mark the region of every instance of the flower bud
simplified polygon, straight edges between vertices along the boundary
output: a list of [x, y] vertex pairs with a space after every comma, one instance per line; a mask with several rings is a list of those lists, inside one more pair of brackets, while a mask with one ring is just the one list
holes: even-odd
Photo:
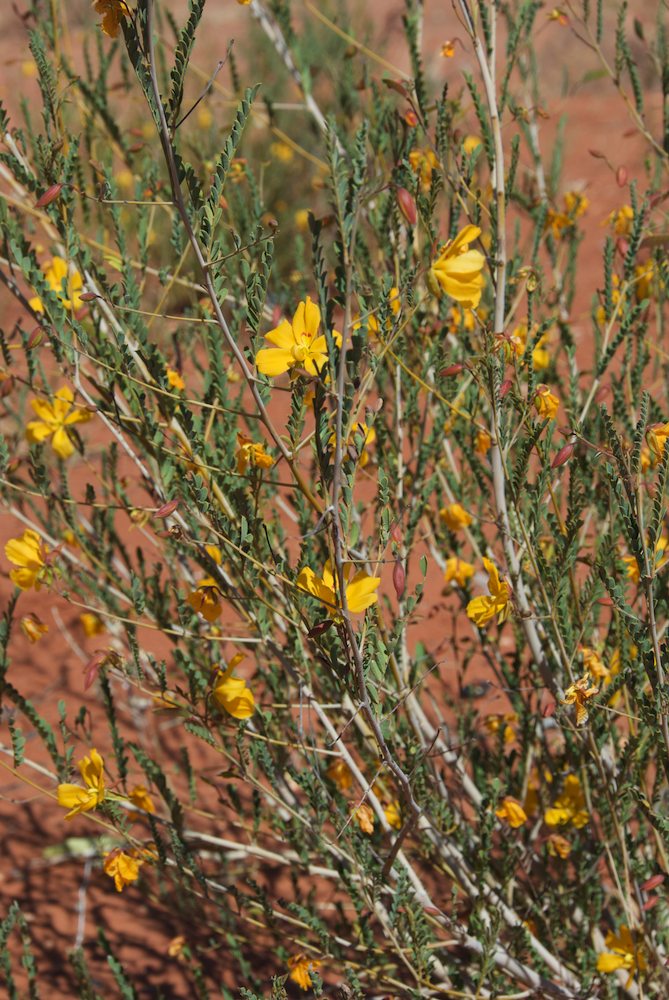
[[417, 221], [417, 208], [415, 200], [407, 189], [403, 187], [398, 187], [396, 193], [398, 206], [402, 214], [410, 226], [415, 226]]
[[398, 600], [403, 596], [405, 590], [406, 580], [406, 575], [404, 567], [401, 561], [398, 559], [395, 563], [392, 576], [393, 584]]

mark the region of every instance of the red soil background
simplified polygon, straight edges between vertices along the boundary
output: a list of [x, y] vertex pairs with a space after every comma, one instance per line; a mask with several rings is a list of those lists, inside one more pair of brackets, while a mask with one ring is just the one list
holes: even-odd
[[[118, 994], [95, 934], [102, 927], [142, 998], [186, 998], [190, 989], [179, 961], [168, 955], [168, 943], [178, 934], [192, 940], [193, 928], [184, 925], [162, 905], [132, 887], [119, 896], [96, 862], [89, 869], [81, 858], [55, 858], [44, 853], [70, 836], [85, 837], [97, 833], [83, 817], [65, 827], [60, 807], [3, 769], [0, 773], [0, 915], [17, 899], [30, 924], [44, 996], [56, 999], [76, 995], [72, 974], [63, 956], [77, 943], [83, 947], [102, 995]], [[596, 65], [593, 56], [576, 40], [568, 28], [548, 21], [542, 12], [538, 39], [545, 82], [542, 129], [542, 148], [549, 149], [560, 117], [567, 116], [563, 189], [584, 190], [590, 202], [585, 242], [580, 254], [579, 295], [571, 318], [582, 361], [590, 357], [587, 313], [594, 290], [601, 285], [602, 220], [629, 197], [616, 183], [615, 168], [625, 167], [629, 180], [643, 177], [644, 142], [636, 132], [610, 82], [599, 78], [577, 85]], [[12, 636], [10, 677], [20, 677], [20, 688], [52, 722], [57, 718], [56, 705], [61, 698], [71, 707], [70, 718], [81, 704], [88, 706], [94, 719], [100, 715], [95, 688], [83, 693], [82, 667], [101, 640], [86, 639], [77, 623], [78, 612], [64, 602], [26, 593], [19, 601], [19, 614], [35, 611], [50, 626], [49, 636], [33, 647], [17, 628]], [[18, 124], [18, 94], [33, 102], [37, 92], [29, 73], [31, 58], [18, 10], [6, 2], [0, 12], [0, 96]], [[448, 77], [457, 89], [463, 69], [475, 69], [459, 45], [454, 59], [444, 60], [438, 53], [443, 40], [465, 36], [450, 4], [426, 0], [424, 46], [428, 74], [437, 83]], [[230, 0], [214, 0], [208, 5], [194, 59], [205, 70], [214, 66], [233, 34], [247, 53], [250, 12]], [[366, 8], [376, 38], [384, 39], [384, 56], [408, 70], [400, 21], [403, 5], [395, 0], [377, 0]], [[160, 743], [168, 756], [177, 752], [166, 722], [154, 721], [145, 705], [135, 709], [147, 722], [144, 738], [153, 749]], [[95, 32], [96, 17], [85, 0], [66, 4], [73, 41], [84, 31]], [[421, 639], [431, 650], [443, 643], [443, 619], [438, 611], [421, 622]], [[214, 977], [234, 991], [244, 984], [226, 975], [226, 955], [218, 951], [206, 962]], [[431, 566], [425, 609], [440, 603], [440, 570]], [[4, 289], [0, 289], [1, 323], [9, 331], [17, 310]], [[655, 5], [639, 2], [630, 5], [650, 33]], [[4, 604], [12, 592], [4, 556], [0, 558], [0, 601]], [[16, 521], [4, 511], [0, 526], [0, 543], [18, 533]], [[499, 693], [493, 690], [481, 704], [481, 715], [502, 710]], [[52, 791], [52, 780], [23, 766], [22, 771]], [[179, 20], [183, 19], [187, 0], [172, 0], [170, 6]], [[651, 128], [661, 105], [650, 89]], [[274, 872], [264, 871], [275, 898], [281, 894], [281, 883], [273, 883]], [[5, 715], [0, 721], [0, 743], [6, 747], [9, 741]], [[42, 760], [35, 740], [28, 739], [27, 756]], [[611, 165], [589, 154], [590, 149], [606, 152]], [[268, 990], [271, 975], [286, 971], [267, 965]], [[17, 937], [12, 938], [16, 969], [19, 963]], [[650, 70], [644, 82], [658, 92]], [[0, 763], [11, 764], [11, 757], [0, 753]], [[294, 92], [283, 99], [299, 100]]]

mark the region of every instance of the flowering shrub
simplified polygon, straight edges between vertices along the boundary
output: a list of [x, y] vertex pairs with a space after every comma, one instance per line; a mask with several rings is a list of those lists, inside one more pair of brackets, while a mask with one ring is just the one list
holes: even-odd
[[[626, 4], [611, 24], [603, 4], [456, 1], [452, 33], [424, 65], [423, 4], [407, 0], [403, 24], [410, 74], [367, 44], [355, 10], [238, 0], [255, 59], [231, 49], [211, 76], [191, 56], [204, 32], [205, 0], [93, 0], [83, 21], [83, 49], [74, 47], [62, 4], [33, 0], [27, 20], [43, 108], [17, 120], [1, 109], [0, 198], [7, 319], [2, 328], [0, 487], [8, 531], [2, 567], [8, 600], [0, 628], [3, 768], [80, 836], [95, 836], [91, 879], [134, 911], [142, 894], [179, 928], [163, 960], [182, 964], [190, 996], [536, 996], [561, 998], [668, 995], [667, 869], [669, 748], [667, 501], [669, 415], [666, 400], [668, 130], [648, 111], [644, 85], [669, 99], [666, 9], [627, 25]], [[620, 127], [644, 144], [644, 166], [633, 180], [612, 151], [593, 151], [620, 200], [595, 219], [591, 197], [563, 177], [563, 136], [542, 130], [541, 40], [551, 33], [555, 52], [568, 31], [620, 97]], [[40, 979], [40, 957], [18, 897], [3, 916], [1, 973], [12, 996]], [[60, 690], [57, 670], [37, 687], [15, 662], [47, 648], [61, 633], [82, 663], [80, 690]], [[142, 996], [146, 973], [114, 955], [124, 929], [111, 925], [99, 937], [122, 997]], [[70, 956], [73, 996], [95, 997], [97, 956], [81, 939]], [[580, 244], [596, 228], [602, 254], [585, 265]]]

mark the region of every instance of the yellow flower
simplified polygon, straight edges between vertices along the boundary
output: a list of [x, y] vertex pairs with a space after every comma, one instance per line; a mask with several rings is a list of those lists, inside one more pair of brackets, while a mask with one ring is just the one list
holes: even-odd
[[553, 857], [558, 857], [564, 860], [568, 857], [571, 851], [571, 843], [565, 838], [558, 834], [551, 834], [547, 839], [546, 845], [548, 853]]
[[507, 796], [502, 801], [495, 813], [497, 817], [507, 822], [511, 828], [516, 828], [520, 827], [526, 823], [528, 818], [521, 804], [514, 798]]
[[336, 785], [340, 792], [345, 792], [352, 787], [353, 781], [351, 772], [345, 761], [340, 758], [336, 758], [328, 767], [326, 771], [327, 777]]
[[494, 735], [500, 731], [503, 726], [503, 737], [505, 743], [511, 743], [515, 738], [515, 732], [511, 724], [517, 722], [517, 714], [513, 712], [502, 714], [494, 714], [485, 718], [485, 725], [489, 732]]
[[439, 163], [438, 158], [430, 147], [420, 150], [414, 150], [409, 153], [409, 161], [413, 172], [419, 175], [422, 187], [424, 191], [429, 191], [431, 184], [433, 171], [438, 167]]
[[271, 468], [274, 461], [272, 457], [265, 449], [263, 443], [256, 443], [238, 432], [237, 437], [238, 446], [236, 454], [237, 464], [237, 473], [244, 475], [250, 465], [253, 468]]
[[144, 861], [137, 857], [135, 852], [129, 854], [119, 849], [105, 853], [103, 865], [105, 873], [113, 879], [117, 891], [121, 892], [125, 886], [137, 880], [139, 876], [139, 870]]
[[455, 531], [468, 526], [472, 523], [473, 518], [459, 503], [455, 502], [440, 509], [439, 516], [449, 530]]
[[87, 612], [80, 614], [79, 619], [86, 637], [91, 637], [102, 634], [106, 631], [105, 624], [96, 614]]
[[290, 145], [284, 142], [273, 142], [270, 146], [271, 155], [280, 162], [285, 163], [290, 163], [294, 157], [294, 152]]
[[384, 814], [387, 821], [391, 827], [398, 830], [402, 828], [402, 820], [399, 802], [396, 799], [384, 806]]
[[148, 813], [155, 814], [155, 805], [146, 787], [140, 784], [135, 786], [129, 793], [128, 797], [133, 804], [138, 808]]
[[[658, 540], [656, 544], [654, 565], [656, 571], [668, 561], [665, 555], [665, 551], [669, 542], [669, 537], [662, 535]], [[627, 567], [626, 571], [627, 577], [637, 584], [640, 582], [640, 570], [635, 556], [624, 556], [623, 561]]]
[[492, 438], [488, 431], [482, 429], [478, 429], [475, 438], [474, 451], [480, 455], [485, 456], [490, 449], [492, 442]]
[[[546, 369], [549, 365], [551, 360], [549, 351], [544, 346], [548, 338], [548, 333], [544, 333], [537, 343], [532, 353], [532, 357], [533, 367], [538, 371]], [[525, 351], [528, 333], [527, 323], [520, 323], [512, 332], [509, 337], [509, 342], [516, 356], [522, 357]], [[533, 337], [536, 330], [536, 325], [533, 329]]]
[[470, 157], [475, 150], [483, 145], [481, 138], [476, 135], [470, 134], [465, 137], [462, 144], [464, 151]]
[[8, 560], [17, 568], [10, 571], [10, 578], [14, 584], [24, 591], [33, 587], [39, 591], [46, 569], [46, 559], [50, 549], [43, 543], [37, 532], [28, 529], [20, 537], [9, 540], [5, 545], [5, 554]]
[[565, 209], [570, 218], [575, 219], [581, 217], [587, 210], [589, 206], [589, 202], [586, 196], [579, 192], [569, 191], [564, 194]]
[[102, 15], [103, 19], [101, 25], [102, 32], [112, 38], [116, 38], [119, 32], [121, 20], [129, 13], [127, 5], [124, 0], [94, 0], [94, 8], [96, 13]]
[[252, 0], [237, 0], [237, 3], [240, 5], [249, 5], [251, 1]]
[[247, 686], [244, 679], [232, 676], [233, 668], [242, 656], [235, 656], [232, 660], [226, 670], [220, 673], [213, 689], [213, 697], [219, 705], [235, 719], [243, 720], [252, 716], [255, 710], [255, 701], [253, 693]]
[[[287, 964], [289, 970], [289, 978], [299, 986], [304, 991], [308, 990], [313, 984], [310, 974], [310, 972], [318, 970], [322, 964], [321, 962], [312, 958], [308, 958], [303, 954], [298, 954], [288, 959]], [[238, 0], [238, 2], [249, 2], [249, 0]]]
[[452, 58], [455, 53], [455, 47], [453, 41], [449, 39], [442, 44], [440, 52], [441, 56], [445, 58]]
[[651, 464], [656, 465], [661, 460], [666, 442], [669, 437], [669, 422], [665, 423], [657, 423], [649, 426], [646, 432], [646, 441], [652, 454]]
[[545, 228], [551, 232], [555, 239], [559, 239], [565, 231], [571, 228], [576, 220], [586, 212], [589, 205], [588, 199], [581, 192], [567, 191], [564, 196], [564, 208], [562, 212], [550, 208], [547, 214]]
[[201, 613], [207, 622], [212, 623], [220, 616], [222, 609], [220, 598], [221, 594], [219, 584], [212, 577], [206, 577], [199, 582], [196, 589], [187, 596], [186, 601], [196, 613]]
[[88, 411], [73, 406], [73, 393], [69, 387], [63, 386], [56, 393], [52, 402], [41, 399], [31, 399], [31, 407], [39, 419], [28, 423], [26, 430], [26, 438], [31, 443], [39, 443], [51, 438], [51, 445], [56, 454], [65, 461], [75, 450], [67, 429], [77, 423], [86, 422], [91, 419], [92, 414]]
[[428, 282], [432, 291], [438, 294], [440, 290], [465, 307], [475, 309], [479, 304], [484, 283], [482, 272], [485, 262], [485, 257], [480, 251], [469, 248], [469, 244], [480, 236], [481, 231], [477, 226], [467, 225], [452, 241], [448, 241], [442, 248], [437, 258], [430, 267]]
[[589, 715], [587, 705], [587, 701], [596, 695], [600, 689], [595, 685], [591, 685], [587, 675], [577, 680], [575, 683], [569, 686], [565, 693], [564, 704], [576, 706], [576, 722], [579, 726], [585, 724], [588, 720]]
[[447, 558], [444, 575], [444, 579], [447, 584], [453, 582], [459, 587], [463, 588], [467, 585], [467, 581], [473, 576], [475, 569], [473, 565], [455, 556]]
[[618, 209], [613, 210], [606, 219], [604, 224], [607, 224], [613, 228], [615, 234], [621, 236], [626, 236], [630, 234], [634, 218], [634, 212], [631, 205], [627, 204]]
[[635, 943], [634, 937], [628, 926], [622, 924], [617, 933], [612, 931], [606, 935], [605, 944], [611, 951], [602, 953], [598, 956], [597, 965], [597, 972], [610, 973], [620, 969], [629, 970], [629, 976], [625, 988], [629, 988], [637, 971], [644, 971], [647, 966], [646, 958], [641, 945]]
[[638, 302], [652, 298], [657, 275], [653, 260], [650, 260], [643, 264], [638, 264], [635, 268], [635, 294]]
[[42, 622], [36, 615], [31, 613], [20, 618], [20, 626], [23, 632], [30, 642], [34, 644], [42, 638], [49, 630], [48, 626]]
[[299, 209], [294, 214], [294, 220], [296, 228], [301, 232], [307, 232], [309, 227], [309, 209]]
[[168, 366], [166, 369], [166, 376], [169, 387], [182, 391], [185, 389], [185, 382], [181, 374], [175, 369]]
[[274, 329], [265, 335], [265, 339], [276, 346], [259, 350], [255, 359], [258, 371], [262, 374], [272, 377], [279, 375], [296, 367], [305, 370], [312, 375], [317, 375], [327, 362], [327, 342], [324, 335], [316, 336], [321, 322], [320, 308], [307, 296], [306, 300], [299, 304], [293, 316], [292, 323], [285, 319]]
[[370, 804], [363, 803], [352, 810], [352, 815], [362, 832], [371, 835], [374, 830], [374, 814]]
[[[297, 587], [317, 598], [328, 610], [328, 616], [336, 621], [341, 619], [340, 610], [342, 605], [337, 592], [338, 588], [329, 560], [324, 567], [322, 577], [318, 578], [310, 567], [303, 567], [296, 580]], [[346, 562], [343, 567], [346, 602], [349, 612], [356, 614], [364, 611], [376, 602], [378, 598], [377, 591], [381, 578], [369, 576], [364, 570], [360, 570], [347, 580], [354, 568], [352, 564]]]
[[104, 762], [97, 750], [91, 748], [90, 757], [86, 756], [77, 764], [86, 787], [67, 783], [58, 784], [57, 794], [59, 805], [70, 810], [64, 819], [69, 820], [77, 814], [95, 809], [104, 799], [105, 795], [104, 780]]
[[394, 315], [398, 315], [401, 310], [401, 296], [399, 288], [396, 285], [390, 288], [389, 299], [389, 303], [391, 311]]
[[[67, 262], [56, 255], [43, 269], [45, 278], [50, 288], [57, 296], [65, 309], [78, 311], [83, 304], [81, 297], [81, 291], [83, 287], [82, 276], [75, 270], [70, 271]], [[30, 307], [37, 312], [44, 312], [44, 307], [40, 298], [36, 296], [29, 301]], [[66, 291], [63, 290], [63, 282], [66, 278]]]
[[500, 581], [498, 570], [492, 562], [484, 557], [483, 562], [489, 577], [488, 584], [490, 596], [480, 596], [469, 601], [466, 610], [467, 615], [478, 627], [482, 627], [495, 617], [500, 624], [506, 620], [510, 612], [510, 587], [504, 580]]
[[559, 398], [550, 392], [549, 387], [543, 384], [538, 386], [534, 399], [534, 404], [538, 414], [542, 417], [551, 420], [555, 418], [559, 409]]
[[598, 680], [603, 680], [609, 677], [610, 672], [596, 651], [590, 647], [582, 646], [580, 650], [583, 658], [583, 666], [589, 672], [593, 679]]
[[[374, 428], [369, 428], [366, 423], [359, 421], [354, 424], [346, 440], [346, 444], [345, 451], [353, 461], [358, 461], [360, 468], [366, 467], [369, 462], [369, 454], [367, 451], [367, 446], [373, 444], [376, 440], [377, 435]], [[336, 435], [334, 432], [329, 439], [329, 447], [334, 450], [336, 443]]]
[[467, 332], [472, 334], [476, 327], [476, 318], [473, 312], [469, 309], [464, 309], [456, 305], [451, 307], [448, 316], [448, 328], [450, 332], [455, 333]]
[[585, 806], [585, 797], [579, 780], [576, 775], [568, 775], [564, 782], [562, 792], [553, 805], [545, 811], [544, 818], [547, 825], [552, 827], [571, 825], [578, 829], [583, 827], [589, 822], [589, 816]]

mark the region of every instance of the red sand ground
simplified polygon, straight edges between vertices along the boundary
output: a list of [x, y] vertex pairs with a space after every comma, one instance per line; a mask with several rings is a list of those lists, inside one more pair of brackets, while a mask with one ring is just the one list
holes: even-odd
[[[140, 998], [184, 998], [189, 995], [183, 970], [176, 958], [168, 957], [168, 944], [176, 935], [194, 933], [176, 915], [132, 889], [119, 897], [96, 863], [89, 871], [82, 858], [55, 860], [44, 853], [68, 836], [87, 837], [95, 832], [85, 818], [64, 827], [62, 809], [6, 772], [0, 775], [0, 912], [3, 916], [12, 900], [18, 899], [30, 923], [44, 995], [54, 999], [75, 996], [72, 975], [62, 956], [78, 943], [84, 948], [98, 987], [105, 995], [117, 995], [95, 934], [101, 926], [127, 969], [141, 974], [134, 979]], [[579, 270], [580, 293], [572, 318], [582, 357], [589, 357], [587, 311], [593, 290], [601, 284], [599, 248], [605, 236], [600, 222], [626, 199], [605, 161], [589, 156], [588, 149], [602, 149], [615, 167], [624, 166], [630, 179], [642, 176], [644, 145], [637, 135], [626, 135], [631, 126], [620, 101], [606, 81], [593, 81], [561, 97], [562, 67], [568, 64], [573, 82], [593, 67], [592, 57], [574, 41], [568, 30], [549, 24], [540, 36], [546, 77], [545, 121], [542, 125], [542, 143], [546, 149], [561, 115], [568, 116], [564, 189], [584, 189], [590, 201], [588, 229]], [[40, 613], [50, 626], [49, 639], [32, 647], [17, 629], [11, 644], [12, 674], [21, 677], [21, 690], [31, 693], [37, 707], [53, 720], [56, 716], [56, 702], [62, 698], [75, 710], [82, 703], [98, 714], [96, 690], [83, 693], [82, 670], [85, 659], [101, 640], [85, 639], [76, 623], [77, 612], [63, 602], [55, 604], [65, 626], [62, 632], [50, 609]], [[14, 110], [18, 93], [34, 94], [34, 85], [23, 73], [22, 62], [29, 59], [24, 30], [8, 3], [0, 13], [0, 95]], [[243, 39], [246, 13], [231, 1], [210, 4], [196, 58], [202, 67], [212, 66], [233, 32]], [[463, 34], [448, 3], [426, 3], [426, 36], [429, 46], [428, 69], [438, 78], [446, 74], [455, 82], [466, 63], [461, 57], [447, 62], [437, 55], [441, 41]], [[388, 57], [407, 67], [399, 36], [400, 3], [388, 0], [369, 9], [381, 36], [389, 40]], [[421, 639], [435, 651], [451, 622], [439, 613], [426, 616], [421, 626]], [[176, 753], [167, 723], [155, 723], [147, 718], [146, 740], [163, 740], [167, 756]], [[210, 955], [209, 968], [232, 988], [244, 984], [227, 979], [224, 953]], [[426, 604], [438, 602], [441, 583], [438, 568], [432, 566]], [[21, 613], [40, 610], [40, 596], [22, 596]], [[11, 518], [4, 517], [0, 526], [0, 543], [17, 531]], [[88, 3], [69, 4], [72, 30], [76, 30], [75, 14], [88, 11]], [[499, 693], [493, 691], [480, 711], [500, 710]], [[14, 307], [0, 295], [5, 330]], [[31, 775], [41, 786], [53, 789], [52, 781], [37, 772]], [[5, 599], [12, 590], [5, 576], [0, 579], [0, 591]], [[74, 649], [64, 633], [70, 629], [82, 648]], [[28, 741], [27, 756], [39, 756], [35, 741]], [[4, 719], [0, 728], [0, 742], [9, 743]], [[180, 14], [187, 4], [174, 1], [171, 7]], [[275, 897], [280, 895], [281, 884], [272, 886]], [[12, 763], [10, 758], [0, 754], [0, 763]], [[266, 968], [268, 976], [284, 970]], [[638, 3], [639, 14], [643, 17], [644, 4]], [[146, 705], [136, 709], [146, 716]], [[274, 873], [264, 872], [270, 883]]]

